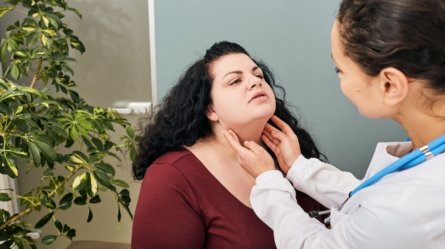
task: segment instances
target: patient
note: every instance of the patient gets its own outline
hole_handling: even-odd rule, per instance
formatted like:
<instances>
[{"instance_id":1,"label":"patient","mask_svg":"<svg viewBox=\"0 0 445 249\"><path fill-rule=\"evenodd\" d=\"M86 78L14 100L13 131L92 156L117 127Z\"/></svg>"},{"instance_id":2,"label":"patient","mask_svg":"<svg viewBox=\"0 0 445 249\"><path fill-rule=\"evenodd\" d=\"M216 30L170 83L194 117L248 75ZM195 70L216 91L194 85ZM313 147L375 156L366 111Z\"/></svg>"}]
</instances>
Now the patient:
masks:
<instances>
[{"instance_id":1,"label":"patient","mask_svg":"<svg viewBox=\"0 0 445 249\"><path fill-rule=\"evenodd\" d=\"M257 217L251 208L249 195L255 181L238 163L236 154L223 136L222 131L230 129L235 130L241 140L252 140L259 143L264 126L274 114L289 124L300 139L302 154L306 157L322 157L310 135L299 124L286 105L284 98L280 99L276 94L277 89L284 95L284 90L274 82L273 76L265 65L256 61L238 44L224 41L215 44L207 50L203 57L190 66L169 92L151 116L138 145L138 155L133 164L134 179L143 180L134 218L132 238L132 249L146 249L150 248L167 249L203 248L208 249L267 249L276 248L272 230ZM321 205L302 193L299 193L298 203L306 210L320 210Z\"/></svg>"}]
</instances>

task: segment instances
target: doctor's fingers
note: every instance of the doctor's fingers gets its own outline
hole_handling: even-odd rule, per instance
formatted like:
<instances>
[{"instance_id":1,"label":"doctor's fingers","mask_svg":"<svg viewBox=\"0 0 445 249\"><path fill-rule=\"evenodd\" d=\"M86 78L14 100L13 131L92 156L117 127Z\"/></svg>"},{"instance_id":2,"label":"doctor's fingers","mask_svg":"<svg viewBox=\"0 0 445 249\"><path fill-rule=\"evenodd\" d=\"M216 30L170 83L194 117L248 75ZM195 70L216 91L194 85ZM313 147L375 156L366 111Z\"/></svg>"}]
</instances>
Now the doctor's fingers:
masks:
<instances>
[{"instance_id":1,"label":"doctor's fingers","mask_svg":"<svg viewBox=\"0 0 445 249\"><path fill-rule=\"evenodd\" d=\"M273 117L272 115L271 121L276 124L279 129L284 133L287 135L295 135L293 131L289 125L275 115Z\"/></svg>"},{"instance_id":2,"label":"doctor's fingers","mask_svg":"<svg viewBox=\"0 0 445 249\"><path fill-rule=\"evenodd\" d=\"M277 144L278 143L282 143L287 141L289 142L298 143L298 139L296 135L294 134L292 130L290 132L286 133L283 132L269 124L266 124L265 128L263 130L263 134L267 135L270 140Z\"/></svg>"},{"instance_id":3,"label":"doctor's fingers","mask_svg":"<svg viewBox=\"0 0 445 249\"><path fill-rule=\"evenodd\" d=\"M267 137L268 141L269 141L275 145L275 146L279 146L280 142L281 142L280 140L275 138L271 133L271 132L265 129L263 129L262 136Z\"/></svg>"},{"instance_id":4,"label":"doctor's fingers","mask_svg":"<svg viewBox=\"0 0 445 249\"><path fill-rule=\"evenodd\" d=\"M261 137L261 139L264 143L267 146L276 154L279 147L280 142L278 140L274 140L268 135L264 133L263 133Z\"/></svg>"}]
</instances>

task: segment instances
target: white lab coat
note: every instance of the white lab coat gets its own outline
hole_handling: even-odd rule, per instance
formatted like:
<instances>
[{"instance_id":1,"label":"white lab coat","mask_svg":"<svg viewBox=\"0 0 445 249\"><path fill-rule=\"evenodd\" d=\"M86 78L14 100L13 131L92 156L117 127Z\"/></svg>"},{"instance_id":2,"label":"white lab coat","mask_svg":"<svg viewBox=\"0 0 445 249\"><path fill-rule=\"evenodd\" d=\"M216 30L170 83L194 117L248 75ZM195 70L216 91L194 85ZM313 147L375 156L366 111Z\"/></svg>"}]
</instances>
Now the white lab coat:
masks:
<instances>
[{"instance_id":1,"label":"white lab coat","mask_svg":"<svg viewBox=\"0 0 445 249\"><path fill-rule=\"evenodd\" d=\"M288 173L286 180L279 171L268 171L257 177L256 184L252 190L251 197L252 206L257 215L274 230L275 241L279 249L326 249L330 248L351 249L445 249L445 154L441 154L413 168L386 176L377 183L358 192L347 202L340 211L336 210L347 197L348 193L361 182L349 173L341 171L333 166L314 159L307 159L300 155ZM364 180L411 150L411 142L400 143L378 143ZM290 183L291 181L295 188L310 195L324 205L331 208L331 230L317 220L309 217L298 205L295 200L295 192Z\"/></svg>"}]
</instances>

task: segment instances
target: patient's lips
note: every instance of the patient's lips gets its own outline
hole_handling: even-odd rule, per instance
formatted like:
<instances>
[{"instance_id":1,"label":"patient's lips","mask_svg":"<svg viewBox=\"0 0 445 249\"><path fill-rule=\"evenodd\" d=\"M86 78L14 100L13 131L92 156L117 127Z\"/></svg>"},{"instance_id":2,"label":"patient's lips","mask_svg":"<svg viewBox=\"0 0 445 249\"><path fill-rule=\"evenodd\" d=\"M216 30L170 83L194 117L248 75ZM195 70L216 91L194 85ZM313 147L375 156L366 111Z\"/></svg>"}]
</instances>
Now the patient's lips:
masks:
<instances>
[{"instance_id":1,"label":"patient's lips","mask_svg":"<svg viewBox=\"0 0 445 249\"><path fill-rule=\"evenodd\" d=\"M268 96L266 92L264 91L261 91L257 92L250 98L249 103L253 101L257 102L261 102L267 100L268 98Z\"/></svg>"}]
</instances>

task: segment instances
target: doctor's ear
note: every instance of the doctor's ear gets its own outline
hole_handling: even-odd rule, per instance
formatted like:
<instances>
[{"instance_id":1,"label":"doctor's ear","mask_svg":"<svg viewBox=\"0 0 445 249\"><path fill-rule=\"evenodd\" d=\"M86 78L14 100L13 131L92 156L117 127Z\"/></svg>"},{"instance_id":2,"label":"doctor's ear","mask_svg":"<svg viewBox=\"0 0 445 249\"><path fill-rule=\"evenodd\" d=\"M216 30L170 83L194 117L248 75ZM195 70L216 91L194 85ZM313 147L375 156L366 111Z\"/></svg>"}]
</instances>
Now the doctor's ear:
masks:
<instances>
[{"instance_id":1,"label":"doctor's ear","mask_svg":"<svg viewBox=\"0 0 445 249\"><path fill-rule=\"evenodd\" d=\"M397 69L392 67L388 67L383 69L378 76L379 78L381 92L383 93L384 100L386 104L391 105L395 105L401 102L407 96L409 87L409 79L404 73Z\"/></svg>"},{"instance_id":2,"label":"doctor's ear","mask_svg":"<svg viewBox=\"0 0 445 249\"><path fill-rule=\"evenodd\" d=\"M216 122L220 119L219 118L213 107L213 105L209 105L207 108L206 113L207 118L212 121Z\"/></svg>"}]
</instances>

